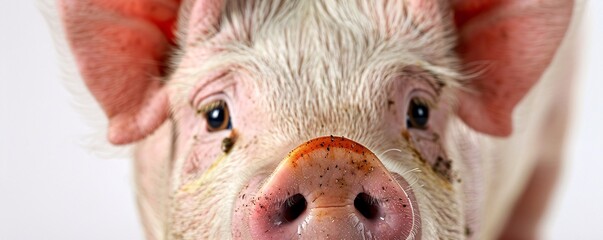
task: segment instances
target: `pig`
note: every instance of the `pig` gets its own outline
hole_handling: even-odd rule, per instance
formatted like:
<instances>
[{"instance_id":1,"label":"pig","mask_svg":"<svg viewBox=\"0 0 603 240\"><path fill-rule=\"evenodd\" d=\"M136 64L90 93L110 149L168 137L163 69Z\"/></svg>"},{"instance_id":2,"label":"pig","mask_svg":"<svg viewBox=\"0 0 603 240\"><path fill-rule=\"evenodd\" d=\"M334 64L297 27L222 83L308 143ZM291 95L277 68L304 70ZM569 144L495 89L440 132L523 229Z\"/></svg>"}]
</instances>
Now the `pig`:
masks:
<instances>
[{"instance_id":1,"label":"pig","mask_svg":"<svg viewBox=\"0 0 603 240\"><path fill-rule=\"evenodd\" d=\"M107 140L116 145L132 144L139 210L147 239L468 239L528 239L536 237L538 224L558 173L567 118L568 79L542 78L566 34L574 4L572 0L475 0L305 1L169 0L57 0L57 6L66 40L85 84L108 118Z\"/></svg>"}]
</instances>

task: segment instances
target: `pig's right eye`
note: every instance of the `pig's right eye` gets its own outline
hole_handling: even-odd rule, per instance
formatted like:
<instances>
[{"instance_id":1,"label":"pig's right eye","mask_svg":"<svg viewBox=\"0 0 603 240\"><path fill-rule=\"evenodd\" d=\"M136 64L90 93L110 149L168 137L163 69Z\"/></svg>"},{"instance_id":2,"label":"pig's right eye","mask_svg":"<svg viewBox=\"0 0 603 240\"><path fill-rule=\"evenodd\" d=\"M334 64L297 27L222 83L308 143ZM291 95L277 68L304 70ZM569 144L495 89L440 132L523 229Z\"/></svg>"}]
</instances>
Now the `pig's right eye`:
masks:
<instances>
[{"instance_id":1,"label":"pig's right eye","mask_svg":"<svg viewBox=\"0 0 603 240\"><path fill-rule=\"evenodd\" d=\"M410 102L408 109L407 116L406 115L407 128L426 129L428 123L430 112L429 105L423 101L417 98L413 98Z\"/></svg>"},{"instance_id":2,"label":"pig's right eye","mask_svg":"<svg viewBox=\"0 0 603 240\"><path fill-rule=\"evenodd\" d=\"M219 100L220 101L213 102L203 107L200 112L204 114L204 117L206 121L207 127L208 132L214 132L233 128L232 127L231 120L229 110L225 101Z\"/></svg>"}]
</instances>

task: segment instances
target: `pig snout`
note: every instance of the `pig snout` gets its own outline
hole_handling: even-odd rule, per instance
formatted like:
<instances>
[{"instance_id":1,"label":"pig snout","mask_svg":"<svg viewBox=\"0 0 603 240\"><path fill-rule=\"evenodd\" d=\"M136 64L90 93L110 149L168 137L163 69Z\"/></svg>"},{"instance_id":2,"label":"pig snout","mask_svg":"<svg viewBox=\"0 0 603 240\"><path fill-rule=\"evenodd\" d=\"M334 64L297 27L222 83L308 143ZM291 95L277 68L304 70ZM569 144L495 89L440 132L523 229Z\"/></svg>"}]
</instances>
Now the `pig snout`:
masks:
<instances>
[{"instance_id":1,"label":"pig snout","mask_svg":"<svg viewBox=\"0 0 603 240\"><path fill-rule=\"evenodd\" d=\"M234 235L238 238L247 234L241 234L239 227L244 226L248 230L248 236L254 239L286 239L299 238L312 239L332 237L347 239L405 239L420 233L420 220L417 203L408 183L398 174L390 173L372 152L360 144L346 138L330 136L312 139L293 150L279 165L270 177L246 200L244 192L238 199L244 203L239 204L245 214L233 217Z\"/></svg>"}]
</instances>

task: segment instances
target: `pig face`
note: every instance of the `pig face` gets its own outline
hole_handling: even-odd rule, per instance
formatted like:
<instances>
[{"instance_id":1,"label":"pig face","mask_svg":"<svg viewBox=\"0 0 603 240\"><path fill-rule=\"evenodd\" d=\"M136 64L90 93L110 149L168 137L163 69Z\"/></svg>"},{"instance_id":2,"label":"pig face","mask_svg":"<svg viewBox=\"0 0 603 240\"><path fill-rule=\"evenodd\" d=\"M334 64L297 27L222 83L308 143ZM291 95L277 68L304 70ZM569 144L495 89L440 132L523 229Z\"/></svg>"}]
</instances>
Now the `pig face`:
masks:
<instances>
[{"instance_id":1,"label":"pig face","mask_svg":"<svg viewBox=\"0 0 603 240\"><path fill-rule=\"evenodd\" d=\"M170 213L171 235L185 238L231 232L237 237L273 238L291 238L297 236L318 237L321 230L336 227L344 230L330 233L339 237L398 236L420 236L421 228L430 228L428 232L441 236L455 237L463 232L455 174L442 144L449 108L450 94L458 84L457 58L451 52L455 40L450 32L452 22L434 11L434 22L419 23L410 16L401 16L387 13L386 8L403 6L366 6L351 4L335 5L299 2L285 5L279 12L268 3L244 6L229 2L225 8L240 11L225 12L219 31L202 43L194 38L187 46L168 86L178 135L176 147L172 207ZM352 206L359 194L367 194L366 206L356 206L339 214L342 220L331 226L318 227L320 218L315 211L325 206ZM374 174L365 174L347 160L355 159L361 162L366 160L347 151L370 154L367 168L373 168ZM284 217L295 212L287 203L296 195L302 200L299 216ZM377 216L361 215L358 210L374 206ZM307 152L305 157L289 153L298 146L296 151ZM325 210L323 218L335 217ZM338 147L351 142L354 148ZM307 144L314 145L317 150L308 150ZM424 34L431 35L431 39L421 39ZM267 18L259 19L268 12L273 12ZM301 181L313 181L308 187ZM307 165L294 161L311 161ZM422 224L422 217L430 224Z\"/></svg>"},{"instance_id":2,"label":"pig face","mask_svg":"<svg viewBox=\"0 0 603 240\"><path fill-rule=\"evenodd\" d=\"M309 1L135 1L129 4L106 1L64 1L61 5L68 37L84 79L110 119L109 140L119 145L142 139L166 121L172 133L148 139L170 139L171 144L155 145L152 152L137 156L150 159L169 154L169 195L163 223L165 232L157 235L175 239L254 238L316 238L332 236L339 238L433 238L460 239L465 236L467 199L463 194L462 169L455 167L459 161L476 161L480 159L456 159L462 149L455 149L450 132L467 126L484 133L502 136L509 134L511 110L543 71L563 35L554 31L547 46L520 45L527 50L537 49L540 55L521 60L533 67L527 70L518 63L511 63L494 71L478 72L467 63L483 59L507 61L517 56L510 48L524 42L525 32L515 18L497 15L487 26L474 21L504 4L451 4L446 1L331 2ZM493 31L511 35L501 42ZM148 76L163 76L166 82L155 81ZM98 36L94 42L86 38L94 31ZM118 55L128 58L107 59ZM81 14L96 11L100 14Z\"/></svg>"}]
</instances>

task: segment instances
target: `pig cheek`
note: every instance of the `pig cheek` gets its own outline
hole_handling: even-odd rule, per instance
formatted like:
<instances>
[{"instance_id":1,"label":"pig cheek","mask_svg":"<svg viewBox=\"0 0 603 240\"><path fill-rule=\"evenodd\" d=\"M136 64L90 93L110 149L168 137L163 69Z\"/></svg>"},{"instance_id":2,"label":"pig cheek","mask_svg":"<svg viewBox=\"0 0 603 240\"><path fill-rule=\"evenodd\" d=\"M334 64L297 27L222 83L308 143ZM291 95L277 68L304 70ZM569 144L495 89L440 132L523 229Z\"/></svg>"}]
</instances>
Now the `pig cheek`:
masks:
<instances>
[{"instance_id":1,"label":"pig cheek","mask_svg":"<svg viewBox=\"0 0 603 240\"><path fill-rule=\"evenodd\" d=\"M202 147L198 146L193 146L192 152L186 157L185 162L183 166L183 170L182 174L185 176L196 175L201 173L208 169L212 161L208 161L211 159L217 159L219 155L216 151L208 151Z\"/></svg>"},{"instance_id":2,"label":"pig cheek","mask_svg":"<svg viewBox=\"0 0 603 240\"><path fill-rule=\"evenodd\" d=\"M180 178L180 182L186 182L197 178L205 172L221 155L221 139L228 136L228 131L213 134L209 134L204 130L203 117L197 115L190 109L182 109L177 112L178 122L178 130L176 146L177 153L175 157L179 163L174 172L176 178Z\"/></svg>"},{"instance_id":3,"label":"pig cheek","mask_svg":"<svg viewBox=\"0 0 603 240\"><path fill-rule=\"evenodd\" d=\"M402 135L418 153L421 161L425 162L438 176L450 183L458 179L457 174L453 171L452 160L448 158L447 152L442 143L446 136L442 135L446 132L446 123L449 118L450 105L441 100L436 109L432 109L431 116L428 129L413 129L403 130Z\"/></svg>"},{"instance_id":4,"label":"pig cheek","mask_svg":"<svg viewBox=\"0 0 603 240\"><path fill-rule=\"evenodd\" d=\"M414 131L410 130L411 133L407 135L412 146L420 155L420 161L425 163L440 177L451 183L455 175L452 170L452 161L448 157L441 143L441 138L439 134L430 131L424 132Z\"/></svg>"},{"instance_id":5,"label":"pig cheek","mask_svg":"<svg viewBox=\"0 0 603 240\"><path fill-rule=\"evenodd\" d=\"M230 222L226 222L232 215L228 217L224 215L226 212L231 213L234 206L234 201L236 196L235 189L239 189L239 175L235 173L242 171L236 165L233 159L239 158L234 154L239 154L236 147L232 152L228 154L220 153L216 159L212 159L210 166L206 169L197 173L184 177L183 183L178 183L172 197L171 208L171 236L175 239L224 239L223 235L214 235L217 233L225 234L230 228Z\"/></svg>"}]
</instances>

